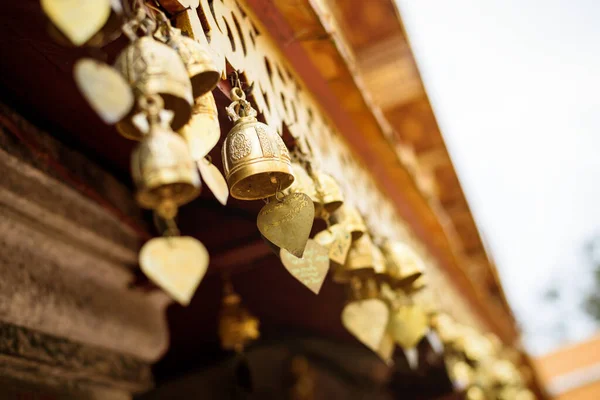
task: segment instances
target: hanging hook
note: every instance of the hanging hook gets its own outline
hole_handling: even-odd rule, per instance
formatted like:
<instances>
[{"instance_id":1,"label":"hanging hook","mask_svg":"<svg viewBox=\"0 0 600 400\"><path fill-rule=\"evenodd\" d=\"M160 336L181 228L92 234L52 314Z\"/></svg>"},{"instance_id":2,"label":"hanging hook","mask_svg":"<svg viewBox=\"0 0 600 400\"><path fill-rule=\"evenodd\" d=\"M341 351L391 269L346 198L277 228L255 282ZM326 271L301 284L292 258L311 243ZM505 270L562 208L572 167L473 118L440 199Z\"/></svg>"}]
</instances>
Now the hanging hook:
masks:
<instances>
[{"instance_id":1,"label":"hanging hook","mask_svg":"<svg viewBox=\"0 0 600 400\"><path fill-rule=\"evenodd\" d=\"M239 88L241 91L242 87L242 84L239 76L239 72L236 70L235 70L229 75L231 87L232 85L232 91L233 89L234 88Z\"/></svg>"},{"instance_id":2,"label":"hanging hook","mask_svg":"<svg viewBox=\"0 0 600 400\"><path fill-rule=\"evenodd\" d=\"M246 96L250 95L252 91L254 86L254 82L253 81L251 85L246 85L241 81L240 76L242 72L237 70L234 70L233 72L229 74L229 78L232 89L233 91L233 88L239 88L244 94Z\"/></svg>"}]
</instances>

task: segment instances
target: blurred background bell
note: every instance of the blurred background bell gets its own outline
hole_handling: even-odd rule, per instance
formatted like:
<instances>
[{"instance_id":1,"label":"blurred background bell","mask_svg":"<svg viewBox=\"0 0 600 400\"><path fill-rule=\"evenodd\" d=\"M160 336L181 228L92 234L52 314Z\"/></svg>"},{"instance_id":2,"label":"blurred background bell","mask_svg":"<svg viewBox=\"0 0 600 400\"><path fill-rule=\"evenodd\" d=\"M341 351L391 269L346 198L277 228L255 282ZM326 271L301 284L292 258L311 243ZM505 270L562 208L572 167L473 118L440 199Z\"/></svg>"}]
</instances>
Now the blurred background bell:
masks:
<instances>
[{"instance_id":1,"label":"blurred background bell","mask_svg":"<svg viewBox=\"0 0 600 400\"><path fill-rule=\"evenodd\" d=\"M322 207L316 191L315 184L313 180L302 164L298 162L292 162L291 167L292 165L293 174L295 179L292 185L284 191L285 194L298 193L304 193L310 197L315 207L315 216L318 216Z\"/></svg>"},{"instance_id":2,"label":"blurred background bell","mask_svg":"<svg viewBox=\"0 0 600 400\"><path fill-rule=\"evenodd\" d=\"M323 214L322 217L327 217L338 209L343 205L344 199L341 189L335 179L331 176L323 172L317 170L313 172L313 177L317 191L319 201L322 205L322 209L320 213L315 215ZM326 213L324 215L322 211Z\"/></svg>"},{"instance_id":3,"label":"blurred background bell","mask_svg":"<svg viewBox=\"0 0 600 400\"><path fill-rule=\"evenodd\" d=\"M386 263L386 260L382 251L375 243L372 247L372 259L373 269L375 274L380 281L389 281L389 275Z\"/></svg>"},{"instance_id":4,"label":"blurred background bell","mask_svg":"<svg viewBox=\"0 0 600 400\"><path fill-rule=\"evenodd\" d=\"M387 239L382 245L382 250L385 256L389 275L396 282L394 286L402 287L411 286L417 279L423 275L425 267L424 263L417 253L407 244Z\"/></svg>"},{"instance_id":5,"label":"blurred background bell","mask_svg":"<svg viewBox=\"0 0 600 400\"><path fill-rule=\"evenodd\" d=\"M355 207L348 204L342 204L331 216L331 224L343 224L352 235L352 239L355 241L361 238L362 235L367 232L367 227L358 209Z\"/></svg>"},{"instance_id":6,"label":"blurred background bell","mask_svg":"<svg viewBox=\"0 0 600 400\"><path fill-rule=\"evenodd\" d=\"M197 41L189 37L183 35L179 29L171 28L167 44L177 51L185 66L190 79L194 98L201 96L213 90L216 86L220 79L221 74L218 70L210 53L204 46Z\"/></svg>"},{"instance_id":7,"label":"blurred background bell","mask_svg":"<svg viewBox=\"0 0 600 400\"><path fill-rule=\"evenodd\" d=\"M255 316L251 314L241 302L241 298L233 289L231 283L227 282L224 288L224 294L221 309L219 315L219 320L218 333L222 348L235 351L239 353L243 351L247 344L259 338L260 334L259 328L260 322Z\"/></svg>"},{"instance_id":8,"label":"blurred background bell","mask_svg":"<svg viewBox=\"0 0 600 400\"><path fill-rule=\"evenodd\" d=\"M149 36L144 36L136 40L123 50L116 59L115 67L125 78L133 88L136 95L160 95L164 103L164 108L172 113L172 118L170 124L173 131L181 128L191 119L193 102L192 87L186 68L177 52L168 46ZM145 132L132 120L138 111L136 107L121 121L117 125L117 131L129 139L140 140Z\"/></svg>"},{"instance_id":9,"label":"blurred background bell","mask_svg":"<svg viewBox=\"0 0 600 400\"><path fill-rule=\"evenodd\" d=\"M370 235L364 234L361 238L353 242L348 253L345 264L334 271L333 279L337 282L349 282L353 276L364 277L370 276L374 277L375 272L374 267L373 251L374 246L371 239Z\"/></svg>"},{"instance_id":10,"label":"blurred background bell","mask_svg":"<svg viewBox=\"0 0 600 400\"><path fill-rule=\"evenodd\" d=\"M170 219L174 217L179 206L187 203L199 195L201 186L199 175L194 162L190 155L185 141L178 135L169 129L158 124L151 124L150 133L137 145L132 154L131 164L132 176L137 189L136 199L141 207L157 210L158 214L165 219Z\"/></svg>"}]
</instances>

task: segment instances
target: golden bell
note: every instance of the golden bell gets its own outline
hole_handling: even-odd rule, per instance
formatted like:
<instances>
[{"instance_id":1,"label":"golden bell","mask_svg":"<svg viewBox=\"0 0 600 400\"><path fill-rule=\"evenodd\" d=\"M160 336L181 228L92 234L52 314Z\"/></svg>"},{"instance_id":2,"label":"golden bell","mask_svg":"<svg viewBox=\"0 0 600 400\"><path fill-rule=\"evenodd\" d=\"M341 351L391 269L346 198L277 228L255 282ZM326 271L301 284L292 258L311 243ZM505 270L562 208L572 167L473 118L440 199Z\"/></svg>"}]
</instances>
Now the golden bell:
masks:
<instances>
[{"instance_id":1,"label":"golden bell","mask_svg":"<svg viewBox=\"0 0 600 400\"><path fill-rule=\"evenodd\" d=\"M352 235L354 241L360 239L363 234L367 232L367 227L358 209L347 204L344 204L336 210L331 216L331 224L343 224Z\"/></svg>"},{"instance_id":2,"label":"golden bell","mask_svg":"<svg viewBox=\"0 0 600 400\"><path fill-rule=\"evenodd\" d=\"M149 209L156 209L161 216L166 219L173 218L179 206L189 202L199 195L201 185L199 176L195 164L190 155L185 141L178 135L166 127L153 123L150 127L150 132L133 151L131 162L132 176L137 189L136 199L140 206Z\"/></svg>"},{"instance_id":3,"label":"golden bell","mask_svg":"<svg viewBox=\"0 0 600 400\"><path fill-rule=\"evenodd\" d=\"M334 271L333 280L337 282L349 282L353 276L363 277L374 276L374 260L373 256L375 247L372 242L370 235L364 234L361 238L353 242L348 253L345 264Z\"/></svg>"},{"instance_id":4,"label":"golden bell","mask_svg":"<svg viewBox=\"0 0 600 400\"><path fill-rule=\"evenodd\" d=\"M234 121L234 125L226 137L222 149L222 156L225 174L231 195L235 198L243 200L256 200L270 197L292 185L294 179L289 152L283 140L275 130L256 119L256 112L245 99L244 93L238 88L233 88L232 95L234 102L227 109L228 114ZM244 105L238 112L232 108L236 105Z\"/></svg>"},{"instance_id":5,"label":"golden bell","mask_svg":"<svg viewBox=\"0 0 600 400\"><path fill-rule=\"evenodd\" d=\"M194 98L201 96L213 90L219 82L221 75L216 66L213 59L208 51L197 41L189 37L182 35L180 30L175 28L171 28L169 37L167 44L178 52L187 70L188 75L190 79Z\"/></svg>"},{"instance_id":6,"label":"golden bell","mask_svg":"<svg viewBox=\"0 0 600 400\"><path fill-rule=\"evenodd\" d=\"M284 191L285 196L292 193L303 193L309 196L313 202L315 207L315 215L318 215L321 205L319 201L314 181L306 170L303 165L297 162L293 162L291 163L293 174L295 179L292 185Z\"/></svg>"},{"instance_id":7,"label":"golden bell","mask_svg":"<svg viewBox=\"0 0 600 400\"><path fill-rule=\"evenodd\" d=\"M171 129L176 130L181 128L189 121L192 114L193 97L191 83L186 68L177 52L168 46L149 36L145 36L137 39L120 53L115 63L115 68L119 70L133 88L136 95L151 95L156 94L162 97L165 109L172 112ZM144 134L132 120L138 111L135 107L124 119L117 124L118 132L129 139L140 140Z\"/></svg>"},{"instance_id":8,"label":"golden bell","mask_svg":"<svg viewBox=\"0 0 600 400\"><path fill-rule=\"evenodd\" d=\"M342 192L338 184L333 177L325 173L318 171L314 171L313 176L320 203L323 205L323 209L328 215L334 212L343 205L344 200Z\"/></svg>"},{"instance_id":9,"label":"golden bell","mask_svg":"<svg viewBox=\"0 0 600 400\"><path fill-rule=\"evenodd\" d=\"M410 286L416 280L424 274L424 264L422 260L412 248L406 244L399 242L392 241L388 239L383 243L382 248L383 253L386 259L388 272L391 278L396 282L396 286Z\"/></svg>"}]
</instances>

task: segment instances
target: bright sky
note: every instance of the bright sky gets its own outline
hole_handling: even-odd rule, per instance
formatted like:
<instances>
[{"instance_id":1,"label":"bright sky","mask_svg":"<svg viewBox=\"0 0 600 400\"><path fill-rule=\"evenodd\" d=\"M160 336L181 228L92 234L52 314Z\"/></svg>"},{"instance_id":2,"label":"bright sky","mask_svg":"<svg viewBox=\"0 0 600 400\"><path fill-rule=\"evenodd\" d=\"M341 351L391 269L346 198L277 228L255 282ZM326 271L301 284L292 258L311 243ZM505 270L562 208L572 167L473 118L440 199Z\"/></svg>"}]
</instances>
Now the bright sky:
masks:
<instances>
[{"instance_id":1,"label":"bright sky","mask_svg":"<svg viewBox=\"0 0 600 400\"><path fill-rule=\"evenodd\" d=\"M584 292L592 287L591 267L585 258L584 244L600 231L600 0L397 0L424 82L450 153L474 215L496 261L507 296L525 331L525 344L533 354L545 353L569 342L589 337L597 328L581 310ZM543 293L553 285L560 291L560 299L554 303L545 302Z\"/></svg>"}]
</instances>

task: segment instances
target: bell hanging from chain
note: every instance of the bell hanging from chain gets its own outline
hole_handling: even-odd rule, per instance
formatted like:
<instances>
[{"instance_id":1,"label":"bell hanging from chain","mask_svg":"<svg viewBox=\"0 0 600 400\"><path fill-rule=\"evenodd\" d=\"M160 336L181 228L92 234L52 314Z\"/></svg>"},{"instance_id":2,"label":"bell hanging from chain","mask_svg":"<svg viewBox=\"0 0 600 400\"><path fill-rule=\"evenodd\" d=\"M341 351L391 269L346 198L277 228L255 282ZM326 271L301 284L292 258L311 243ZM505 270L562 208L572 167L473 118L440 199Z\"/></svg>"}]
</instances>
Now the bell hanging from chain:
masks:
<instances>
[{"instance_id":1,"label":"bell hanging from chain","mask_svg":"<svg viewBox=\"0 0 600 400\"><path fill-rule=\"evenodd\" d=\"M222 150L223 165L231 196L243 200L255 200L271 197L289 187L294 181L294 177L289 153L285 144L277 132L272 128L256 119L256 112L245 98L245 94L239 87L235 87L231 90L233 102L226 110L229 116L234 121L234 125L225 139Z\"/></svg>"},{"instance_id":2,"label":"bell hanging from chain","mask_svg":"<svg viewBox=\"0 0 600 400\"><path fill-rule=\"evenodd\" d=\"M409 286L416 280L423 275L425 268L424 263L417 253L408 245L400 242L396 242L386 239L381 248L386 258L388 271L392 279L396 282L394 286L401 287Z\"/></svg>"},{"instance_id":3,"label":"bell hanging from chain","mask_svg":"<svg viewBox=\"0 0 600 400\"><path fill-rule=\"evenodd\" d=\"M355 207L348 204L344 204L332 214L330 220L332 224L343 224L351 234L354 241L360 239L363 234L367 232L367 227L358 209Z\"/></svg>"},{"instance_id":4,"label":"bell hanging from chain","mask_svg":"<svg viewBox=\"0 0 600 400\"><path fill-rule=\"evenodd\" d=\"M183 139L164 124L159 122L159 116L161 108L161 97L156 96L145 96L140 98L140 108L146 111L148 116L149 132L132 152L131 167L133 179L137 189L136 198L139 205L144 208L155 209L162 218L171 219L175 217L178 207L190 201L199 195L201 186L200 179L195 164Z\"/></svg>"},{"instance_id":5,"label":"bell hanging from chain","mask_svg":"<svg viewBox=\"0 0 600 400\"><path fill-rule=\"evenodd\" d=\"M167 20L168 31L166 44L178 52L185 66L190 79L194 98L201 96L213 90L219 82L221 76L210 53L202 44L191 38L183 35L179 29L171 27Z\"/></svg>"},{"instance_id":6,"label":"bell hanging from chain","mask_svg":"<svg viewBox=\"0 0 600 400\"><path fill-rule=\"evenodd\" d=\"M135 96L146 95L160 95L164 104L164 109L172 114L170 125L173 130L177 130L183 127L191 118L193 101L192 86L185 66L178 52L155 39L152 35L157 27L151 19L146 17L140 22L133 20L123 26L123 30L132 42L120 53L115 62L115 67L133 87ZM124 119L117 124L117 131L127 138L140 141L146 129L143 118L138 118L139 109L134 108ZM135 34L138 29L143 29L147 36L139 37Z\"/></svg>"}]
</instances>

